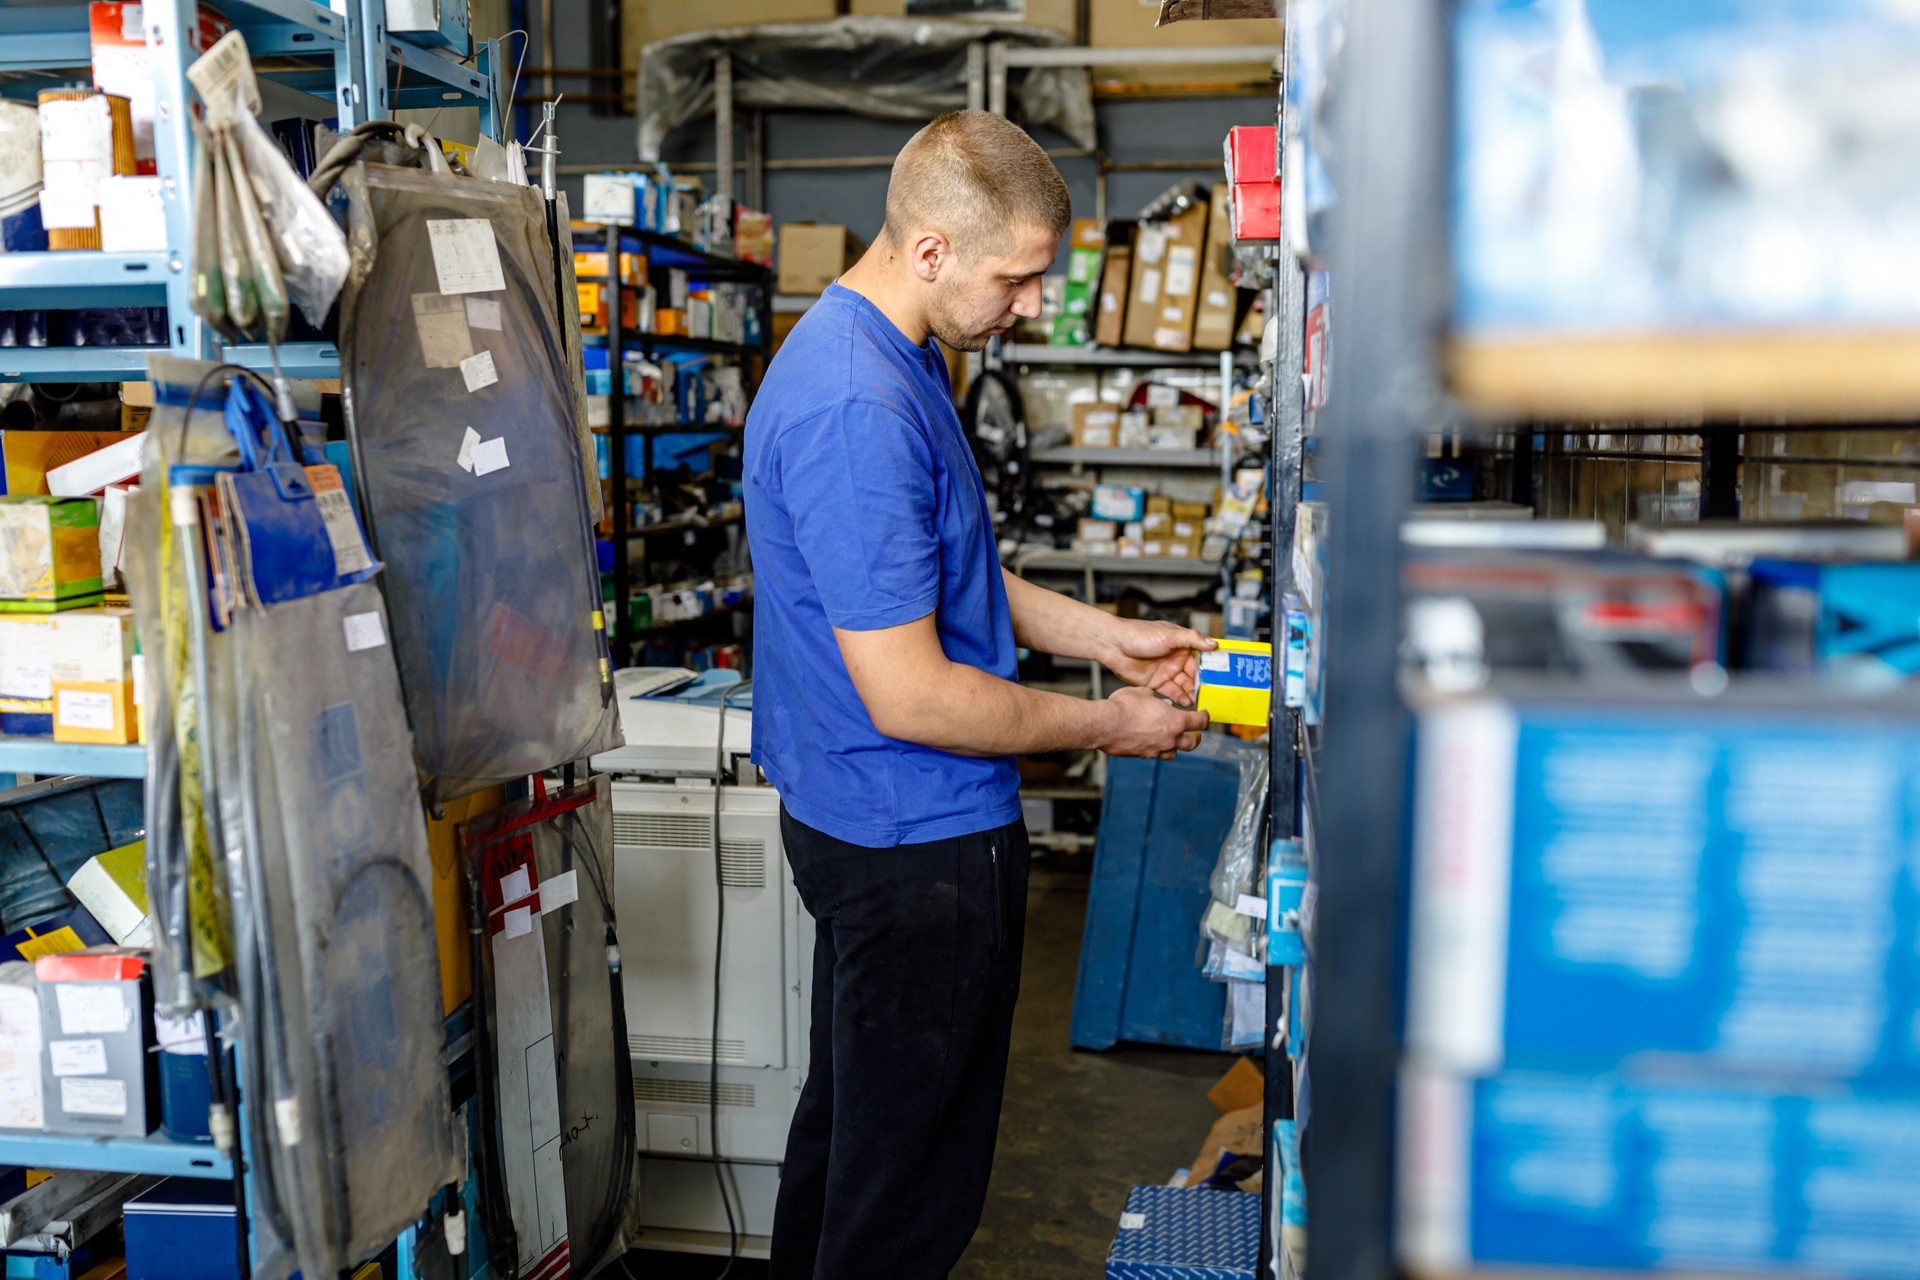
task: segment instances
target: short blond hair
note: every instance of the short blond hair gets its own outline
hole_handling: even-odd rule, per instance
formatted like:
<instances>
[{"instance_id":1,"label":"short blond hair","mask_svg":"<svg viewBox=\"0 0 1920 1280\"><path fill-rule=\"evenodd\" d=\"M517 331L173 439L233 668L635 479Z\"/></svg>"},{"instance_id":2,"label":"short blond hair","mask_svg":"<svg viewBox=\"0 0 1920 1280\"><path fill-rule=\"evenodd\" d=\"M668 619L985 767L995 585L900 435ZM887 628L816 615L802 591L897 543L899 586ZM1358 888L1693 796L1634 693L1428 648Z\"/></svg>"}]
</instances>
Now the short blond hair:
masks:
<instances>
[{"instance_id":1,"label":"short blond hair","mask_svg":"<svg viewBox=\"0 0 1920 1280\"><path fill-rule=\"evenodd\" d=\"M893 165L887 194L884 232L892 243L920 229L942 231L962 256L973 257L993 244L995 235L1020 226L1050 230L1056 237L1064 235L1071 221L1071 203L1066 184L1042 148L1021 128L995 113L961 109L940 116L915 134L901 150Z\"/></svg>"}]
</instances>

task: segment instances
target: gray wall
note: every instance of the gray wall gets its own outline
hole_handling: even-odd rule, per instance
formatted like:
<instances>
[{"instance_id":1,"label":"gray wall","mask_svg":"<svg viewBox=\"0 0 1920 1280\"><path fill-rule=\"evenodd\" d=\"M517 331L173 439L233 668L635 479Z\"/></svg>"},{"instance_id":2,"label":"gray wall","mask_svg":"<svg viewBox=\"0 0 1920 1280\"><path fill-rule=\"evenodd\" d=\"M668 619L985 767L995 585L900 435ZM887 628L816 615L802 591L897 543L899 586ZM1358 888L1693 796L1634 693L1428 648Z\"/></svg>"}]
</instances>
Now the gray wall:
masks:
<instances>
[{"instance_id":1,"label":"gray wall","mask_svg":"<svg viewBox=\"0 0 1920 1280\"><path fill-rule=\"evenodd\" d=\"M1131 216L1176 180L1219 181L1222 175L1220 151L1228 127L1274 122L1275 96L1113 101L1098 105L1101 139L1113 162L1193 159L1195 168L1181 172L1119 173L1109 174L1107 214L1114 217ZM843 169L770 171L766 176L766 204L776 223L797 220L843 223L870 240L882 221L887 168L875 166ZM764 133L767 159L893 155L918 125L823 113L779 112L766 115ZM600 116L562 101L558 124L564 163L614 169L637 165L632 116ZM688 124L668 139L662 156L670 166L713 160L714 138L711 120ZM1096 167L1091 157L1066 157L1056 161L1068 183L1077 217L1094 215ZM571 30L557 23L555 57L545 62L537 43L528 50L527 65L588 66L590 57L584 24ZM562 181L578 210L582 178L574 173ZM1049 148L1067 148L1067 140L1043 131L1038 139ZM736 129L735 159L746 156L746 130ZM522 96L538 93L538 79L522 77ZM556 81L559 91L586 86L583 80ZM713 174L694 171L711 188ZM538 110L528 112L529 127L538 122ZM744 184L735 185L738 197L744 199Z\"/></svg>"}]
</instances>

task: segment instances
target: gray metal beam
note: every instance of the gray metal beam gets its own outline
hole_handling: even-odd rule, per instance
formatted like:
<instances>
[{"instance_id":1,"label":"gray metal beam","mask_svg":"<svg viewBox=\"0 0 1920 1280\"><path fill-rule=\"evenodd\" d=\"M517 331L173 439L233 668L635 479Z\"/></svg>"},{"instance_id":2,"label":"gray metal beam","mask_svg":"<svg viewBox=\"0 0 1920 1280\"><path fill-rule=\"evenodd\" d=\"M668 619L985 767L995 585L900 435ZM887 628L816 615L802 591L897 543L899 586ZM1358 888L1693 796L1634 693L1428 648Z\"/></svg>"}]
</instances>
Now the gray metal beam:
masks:
<instances>
[{"instance_id":1,"label":"gray metal beam","mask_svg":"<svg viewBox=\"0 0 1920 1280\"><path fill-rule=\"evenodd\" d=\"M996 46L1004 49L1004 65L1010 67L1054 67L1242 65L1259 62L1271 63L1282 54L1280 45L1240 45L1236 46L1156 46L1117 48L1067 46Z\"/></svg>"}]
</instances>

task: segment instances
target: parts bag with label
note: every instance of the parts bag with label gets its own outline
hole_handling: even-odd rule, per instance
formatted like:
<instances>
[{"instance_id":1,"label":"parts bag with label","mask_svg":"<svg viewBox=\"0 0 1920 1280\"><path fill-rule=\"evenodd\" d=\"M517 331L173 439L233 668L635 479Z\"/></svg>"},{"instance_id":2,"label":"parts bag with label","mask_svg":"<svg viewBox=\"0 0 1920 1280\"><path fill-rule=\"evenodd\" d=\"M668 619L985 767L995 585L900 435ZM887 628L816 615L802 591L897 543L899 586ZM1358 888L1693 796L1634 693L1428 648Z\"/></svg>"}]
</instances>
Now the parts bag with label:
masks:
<instances>
[{"instance_id":1,"label":"parts bag with label","mask_svg":"<svg viewBox=\"0 0 1920 1280\"><path fill-rule=\"evenodd\" d=\"M429 801L441 801L605 750L620 743L588 500L598 483L594 450L577 408L554 300L556 276L543 199L531 188L362 163L346 172L353 264L342 300L341 363L356 481L383 577L423 784Z\"/></svg>"}]
</instances>

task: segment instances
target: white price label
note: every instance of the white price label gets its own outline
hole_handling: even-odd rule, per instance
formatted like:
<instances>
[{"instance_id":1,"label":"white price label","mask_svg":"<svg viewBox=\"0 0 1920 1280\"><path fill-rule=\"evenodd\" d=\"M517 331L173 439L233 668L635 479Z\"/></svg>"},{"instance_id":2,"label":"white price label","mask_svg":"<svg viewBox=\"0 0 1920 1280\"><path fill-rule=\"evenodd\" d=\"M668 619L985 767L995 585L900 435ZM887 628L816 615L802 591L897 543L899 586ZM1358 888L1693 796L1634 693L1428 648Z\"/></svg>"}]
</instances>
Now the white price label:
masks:
<instances>
[{"instance_id":1,"label":"white price label","mask_svg":"<svg viewBox=\"0 0 1920 1280\"><path fill-rule=\"evenodd\" d=\"M488 351L481 351L459 362L459 366L467 391L472 393L498 382L498 376L492 353Z\"/></svg>"},{"instance_id":2,"label":"white price label","mask_svg":"<svg viewBox=\"0 0 1920 1280\"><path fill-rule=\"evenodd\" d=\"M504 436L482 441L473 448L472 455L473 468L475 476L483 476L510 466Z\"/></svg>"},{"instance_id":3,"label":"white price label","mask_svg":"<svg viewBox=\"0 0 1920 1280\"><path fill-rule=\"evenodd\" d=\"M497 242L491 224L484 219L428 219L427 227L440 293L454 295L505 290L505 283Z\"/></svg>"},{"instance_id":4,"label":"white price label","mask_svg":"<svg viewBox=\"0 0 1920 1280\"><path fill-rule=\"evenodd\" d=\"M128 1110L126 1083L119 1079L66 1078L60 1081L61 1110L70 1115L85 1115L115 1118L126 1117Z\"/></svg>"},{"instance_id":5,"label":"white price label","mask_svg":"<svg viewBox=\"0 0 1920 1280\"><path fill-rule=\"evenodd\" d=\"M105 1075L108 1068L104 1041L100 1039L56 1040L49 1043L49 1061L55 1077L91 1076Z\"/></svg>"},{"instance_id":6,"label":"white price label","mask_svg":"<svg viewBox=\"0 0 1920 1280\"><path fill-rule=\"evenodd\" d=\"M348 616L342 620L348 651L353 652L384 646L386 641L382 617L376 610Z\"/></svg>"}]
</instances>

